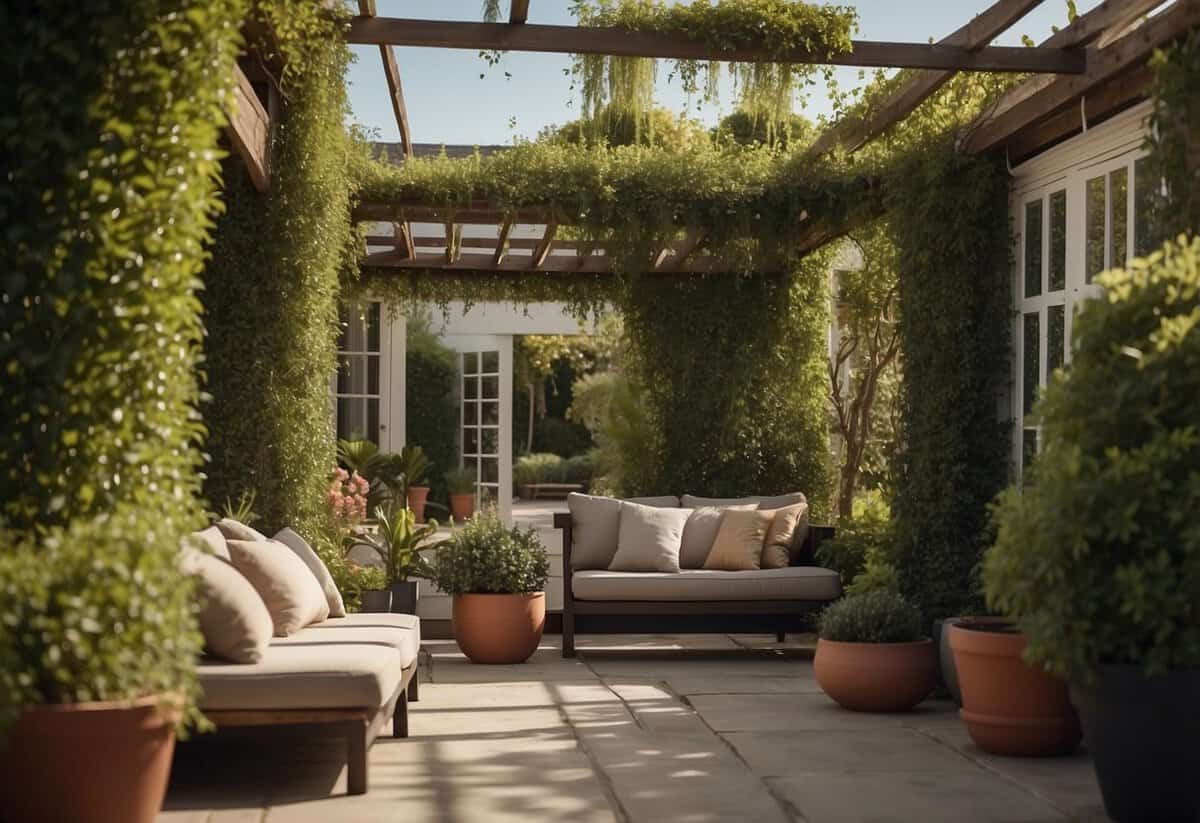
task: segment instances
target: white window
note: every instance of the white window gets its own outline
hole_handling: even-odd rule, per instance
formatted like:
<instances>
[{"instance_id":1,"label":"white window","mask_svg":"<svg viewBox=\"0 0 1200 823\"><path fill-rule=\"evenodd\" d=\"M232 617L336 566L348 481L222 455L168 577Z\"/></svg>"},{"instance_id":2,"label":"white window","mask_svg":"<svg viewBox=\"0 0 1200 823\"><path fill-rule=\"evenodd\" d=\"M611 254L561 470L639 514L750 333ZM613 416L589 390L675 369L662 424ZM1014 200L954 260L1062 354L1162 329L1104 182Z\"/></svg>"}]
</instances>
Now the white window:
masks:
<instances>
[{"instance_id":1,"label":"white window","mask_svg":"<svg viewBox=\"0 0 1200 823\"><path fill-rule=\"evenodd\" d=\"M334 427L338 439L367 439L390 452L403 446L403 356L403 320L389 321L380 301L367 300L340 305L339 312L340 332L337 347L338 369L332 381ZM396 376L392 374L394 362L399 372ZM395 398L391 397L394 389L399 395Z\"/></svg>"}]
</instances>

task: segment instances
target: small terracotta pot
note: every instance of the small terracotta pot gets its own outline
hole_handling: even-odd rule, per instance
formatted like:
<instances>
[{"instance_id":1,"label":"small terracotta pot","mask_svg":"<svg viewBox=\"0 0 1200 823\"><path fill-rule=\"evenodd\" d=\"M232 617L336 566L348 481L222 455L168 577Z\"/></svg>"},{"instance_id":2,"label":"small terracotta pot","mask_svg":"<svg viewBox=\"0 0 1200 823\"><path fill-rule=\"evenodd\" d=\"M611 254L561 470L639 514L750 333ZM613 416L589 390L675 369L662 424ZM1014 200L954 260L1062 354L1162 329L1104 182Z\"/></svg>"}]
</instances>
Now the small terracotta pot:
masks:
<instances>
[{"instance_id":1,"label":"small terracotta pot","mask_svg":"<svg viewBox=\"0 0 1200 823\"><path fill-rule=\"evenodd\" d=\"M413 511L416 523L425 523L425 507L430 488L421 486L409 486L407 490L407 496L406 501L409 509Z\"/></svg>"},{"instance_id":2,"label":"small terracotta pot","mask_svg":"<svg viewBox=\"0 0 1200 823\"><path fill-rule=\"evenodd\" d=\"M937 684L937 668L935 648L931 639L905 643L862 643L842 642L819 639L814 659L814 672L818 684L827 695L844 708L855 711L872 712L897 712L910 710L928 696Z\"/></svg>"},{"instance_id":3,"label":"small terracotta pot","mask_svg":"<svg viewBox=\"0 0 1200 823\"><path fill-rule=\"evenodd\" d=\"M0 754L0 819L25 823L57 821L87 821L91 823L153 823L157 818L165 795L175 744L174 724L179 713L162 705L158 696L136 700L27 707L18 718Z\"/></svg>"},{"instance_id":4,"label":"small terracotta pot","mask_svg":"<svg viewBox=\"0 0 1200 823\"><path fill-rule=\"evenodd\" d=\"M474 493L466 494L453 494L449 495L452 518L456 521L461 522L468 520L472 516L474 509Z\"/></svg>"},{"instance_id":5,"label":"small terracotta pot","mask_svg":"<svg viewBox=\"0 0 1200 823\"><path fill-rule=\"evenodd\" d=\"M491 664L512 664L525 662L537 648L543 634L546 608L544 592L522 594L460 594L453 597L452 621L455 639L464 654L474 663Z\"/></svg>"},{"instance_id":6,"label":"small terracotta pot","mask_svg":"<svg viewBox=\"0 0 1200 823\"><path fill-rule=\"evenodd\" d=\"M1078 716L1070 703L1066 683L1027 663L1022 657L1027 639L1012 627L988 623L963 622L948 627L963 701L960 713L974 742L985 751L1008 756L1050 756L1071 754L1078 746L1082 736Z\"/></svg>"}]
</instances>

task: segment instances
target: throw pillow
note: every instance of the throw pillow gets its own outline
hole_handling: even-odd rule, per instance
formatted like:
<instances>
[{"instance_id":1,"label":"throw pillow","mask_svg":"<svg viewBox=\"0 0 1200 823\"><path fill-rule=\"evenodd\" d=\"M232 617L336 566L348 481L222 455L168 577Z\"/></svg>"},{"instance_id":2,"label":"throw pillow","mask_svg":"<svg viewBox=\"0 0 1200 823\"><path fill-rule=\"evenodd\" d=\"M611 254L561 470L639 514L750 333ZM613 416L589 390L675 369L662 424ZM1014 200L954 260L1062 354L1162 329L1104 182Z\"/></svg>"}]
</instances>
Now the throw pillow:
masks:
<instances>
[{"instance_id":1,"label":"throw pillow","mask_svg":"<svg viewBox=\"0 0 1200 823\"><path fill-rule=\"evenodd\" d=\"M774 517L765 537L761 562L761 567L765 569L778 568L787 568L807 536L808 528L809 508L807 502L804 502L774 510Z\"/></svg>"},{"instance_id":2,"label":"throw pillow","mask_svg":"<svg viewBox=\"0 0 1200 823\"><path fill-rule=\"evenodd\" d=\"M699 497L692 495L683 495L681 499L681 507L692 508L703 506L727 507L737 505L755 504L761 510L776 509L806 501L804 493L798 492L769 497L753 496L738 498L713 498Z\"/></svg>"},{"instance_id":3,"label":"throw pillow","mask_svg":"<svg viewBox=\"0 0 1200 823\"><path fill-rule=\"evenodd\" d=\"M225 537L214 524L203 530L188 535L184 540L184 548L205 549L212 555L229 561L230 557Z\"/></svg>"},{"instance_id":4,"label":"throw pillow","mask_svg":"<svg viewBox=\"0 0 1200 823\"><path fill-rule=\"evenodd\" d=\"M322 560L302 536L290 528L283 528L272 539L282 543L296 553L313 574L322 588L328 604L330 617L344 617L346 613L343 599L328 569Z\"/></svg>"},{"instance_id":5,"label":"throw pillow","mask_svg":"<svg viewBox=\"0 0 1200 823\"><path fill-rule=\"evenodd\" d=\"M753 510L726 510L711 550L703 566L707 570L743 571L760 569L765 536L774 518L774 511Z\"/></svg>"},{"instance_id":6,"label":"throw pillow","mask_svg":"<svg viewBox=\"0 0 1200 823\"><path fill-rule=\"evenodd\" d=\"M698 569L702 568L716 538L724 513L729 510L752 510L756 508L755 503L742 506L721 507L713 506L703 506L693 510L684 527L679 556L679 566L684 569Z\"/></svg>"},{"instance_id":7,"label":"throw pillow","mask_svg":"<svg viewBox=\"0 0 1200 823\"><path fill-rule=\"evenodd\" d=\"M267 541L267 536L249 526L230 518L223 518L215 524L227 540L260 541Z\"/></svg>"},{"instance_id":8,"label":"throw pillow","mask_svg":"<svg viewBox=\"0 0 1200 823\"><path fill-rule=\"evenodd\" d=\"M245 541L236 539L227 541L234 567L245 576L261 597L273 621L275 636L287 636L310 624L324 620L329 616L329 606L320 585L301 559L285 545L276 541Z\"/></svg>"},{"instance_id":9,"label":"throw pillow","mask_svg":"<svg viewBox=\"0 0 1200 823\"><path fill-rule=\"evenodd\" d=\"M613 571L638 572L667 572L676 573L680 571L680 549L684 526L692 512L687 509L648 506L623 500L620 509L617 549L608 568Z\"/></svg>"},{"instance_id":10,"label":"throw pillow","mask_svg":"<svg viewBox=\"0 0 1200 823\"><path fill-rule=\"evenodd\" d=\"M617 499L574 493L570 493L567 502L572 520L571 570L604 569L608 567L617 549L620 510L621 502Z\"/></svg>"},{"instance_id":11,"label":"throw pillow","mask_svg":"<svg viewBox=\"0 0 1200 823\"><path fill-rule=\"evenodd\" d=\"M182 555L181 566L184 573L195 577L195 595L199 604L199 625L209 654L231 662L252 664L261 660L269 644L273 631L273 620L261 597L247 579L226 560L197 550L189 550Z\"/></svg>"}]
</instances>

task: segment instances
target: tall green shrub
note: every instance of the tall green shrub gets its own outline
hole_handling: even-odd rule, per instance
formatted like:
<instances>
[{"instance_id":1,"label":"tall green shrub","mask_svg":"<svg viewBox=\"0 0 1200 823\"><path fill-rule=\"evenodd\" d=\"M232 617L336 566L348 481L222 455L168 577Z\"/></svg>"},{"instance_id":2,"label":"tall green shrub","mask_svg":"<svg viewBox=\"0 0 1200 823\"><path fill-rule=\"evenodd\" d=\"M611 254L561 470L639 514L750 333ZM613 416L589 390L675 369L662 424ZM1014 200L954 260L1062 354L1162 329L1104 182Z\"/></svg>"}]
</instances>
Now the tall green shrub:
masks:
<instances>
[{"instance_id":1,"label":"tall green shrub","mask_svg":"<svg viewBox=\"0 0 1200 823\"><path fill-rule=\"evenodd\" d=\"M175 564L180 537L200 523L196 363L202 334L196 290L217 201L218 139L230 90L244 4L235 0L127 0L121 3L86 1L71 3L7 2L0 11L0 146L0 222L4 227L0 248L0 375L0 575L6 607L0 625L0 725L27 703L127 698L169 690L189 694L193 689L192 669L200 644L187 583Z\"/></svg>"},{"instance_id":2,"label":"tall green shrub","mask_svg":"<svg viewBox=\"0 0 1200 823\"><path fill-rule=\"evenodd\" d=\"M408 319L407 330L405 398L406 443L421 446L431 463L428 479L432 496L442 500L447 500L445 473L458 465L458 411L455 391L458 374L455 353L443 344L431 331L428 317L413 313Z\"/></svg>"},{"instance_id":3,"label":"tall green shrub","mask_svg":"<svg viewBox=\"0 0 1200 823\"><path fill-rule=\"evenodd\" d=\"M987 505L1006 482L1010 427L998 414L1000 394L1009 368L1009 311L1007 181L1002 159L966 157L956 152L948 136L910 155L889 178L889 222L896 247L900 289L900 325L905 363L901 397L905 437L894 504L899 554L898 567L902 592L931 619L978 611L982 604L976 568L989 541Z\"/></svg>"},{"instance_id":4,"label":"tall green shrub","mask_svg":"<svg viewBox=\"0 0 1200 823\"><path fill-rule=\"evenodd\" d=\"M1152 223L1159 239L1175 238L1178 234L1200 230L1200 103L1196 91L1200 78L1200 30L1193 30L1188 36L1164 50L1157 51L1151 62L1154 73L1153 112L1146 142L1150 152L1148 160L1151 177L1167 181L1168 197L1156 197L1152 202Z\"/></svg>"},{"instance_id":5,"label":"tall green shrub","mask_svg":"<svg viewBox=\"0 0 1200 823\"><path fill-rule=\"evenodd\" d=\"M330 378L336 371L337 310L342 266L356 258L350 249L349 199L352 146L343 125L347 110L344 75L349 56L336 17L308 16L308 26L296 35L284 80L282 102L271 145L272 178L267 193L253 191L243 171L230 169L226 193L227 211L220 223L205 276L206 388L213 399L203 407L209 431L206 497L216 506L250 488L256 492L256 509L266 529L289 525L312 537L327 532L330 514L323 498L336 454L330 406Z\"/></svg>"}]
</instances>

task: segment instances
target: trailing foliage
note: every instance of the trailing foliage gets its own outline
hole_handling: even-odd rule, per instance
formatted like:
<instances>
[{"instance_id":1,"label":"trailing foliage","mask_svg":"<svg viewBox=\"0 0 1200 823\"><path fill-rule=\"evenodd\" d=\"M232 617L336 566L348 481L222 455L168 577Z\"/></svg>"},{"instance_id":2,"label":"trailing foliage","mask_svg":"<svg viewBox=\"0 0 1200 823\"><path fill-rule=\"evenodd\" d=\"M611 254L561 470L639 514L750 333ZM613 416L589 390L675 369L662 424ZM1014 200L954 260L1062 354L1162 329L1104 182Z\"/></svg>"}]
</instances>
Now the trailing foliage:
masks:
<instances>
[{"instance_id":1,"label":"trailing foliage","mask_svg":"<svg viewBox=\"0 0 1200 823\"><path fill-rule=\"evenodd\" d=\"M184 721L194 720L194 662L201 649L188 580L175 563L181 537L201 523L196 470L199 463L196 364L201 331L195 294L206 241L217 209L218 139L238 43L239 1L131 0L120 3L6 3L0 14L4 82L0 122L0 221L5 227L0 256L4 295L0 299L0 583L6 603L0 623L0 735L27 704L130 699L170 692L184 700Z\"/></svg>"},{"instance_id":2,"label":"trailing foliage","mask_svg":"<svg viewBox=\"0 0 1200 823\"><path fill-rule=\"evenodd\" d=\"M894 504L899 550L898 570L901 589L929 620L978 612L981 605L976 567L989 540L986 506L1007 481L1010 424L998 419L999 398L1009 366L1008 183L1002 159L964 156L955 152L951 135L908 155L889 178L889 221L896 250L900 289L900 330L905 363L901 396L905 437Z\"/></svg>"},{"instance_id":3,"label":"trailing foliage","mask_svg":"<svg viewBox=\"0 0 1200 823\"><path fill-rule=\"evenodd\" d=\"M1164 50L1156 51L1151 63L1154 72L1153 93L1153 109L1147 139L1150 179L1166 180L1168 196L1153 198L1151 221L1160 239L1200 231L1200 102L1195 91L1200 83L1200 30L1193 29L1188 36Z\"/></svg>"},{"instance_id":4,"label":"trailing foliage","mask_svg":"<svg viewBox=\"0 0 1200 823\"><path fill-rule=\"evenodd\" d=\"M435 560L433 578L439 589L448 594L515 594L539 592L543 590L549 574L549 561L535 529L506 528L493 511L485 514L477 513L448 541L440 546Z\"/></svg>"},{"instance_id":5,"label":"trailing foliage","mask_svg":"<svg viewBox=\"0 0 1200 823\"><path fill-rule=\"evenodd\" d=\"M256 192L237 163L228 164L225 198L229 208L219 225L205 277L206 387L214 399L203 408L210 435L207 445L211 457L204 491L210 499L234 498L246 487L256 490L259 515L271 530L289 524L318 544L331 528L328 507L324 505L328 468L334 463L334 441L330 426L329 380L335 369L341 267L355 264L350 223L351 157L355 150L342 124L347 111L344 73L350 53L341 37L342 18L323 5L290 0L275 7L269 18L277 23L285 17L291 34L279 116L273 132L271 188L264 194Z\"/></svg>"},{"instance_id":6,"label":"trailing foliage","mask_svg":"<svg viewBox=\"0 0 1200 823\"><path fill-rule=\"evenodd\" d=\"M822 640L856 643L907 643L919 641L924 636L920 610L893 591L879 590L860 594L849 595L825 609L818 618L818 633Z\"/></svg>"},{"instance_id":7,"label":"trailing foliage","mask_svg":"<svg viewBox=\"0 0 1200 823\"><path fill-rule=\"evenodd\" d=\"M1060 675L1085 677L1100 663L1134 663L1150 674L1200 665L1200 419L1200 239L1182 237L1148 257L1133 260L1127 270L1107 272L1098 279L1106 294L1083 305L1072 331L1073 357L1069 368L1057 371L1034 410L1041 422L1043 446L1024 493L1014 487L1004 492L995 511L1000 534L985 563L988 603L1017 620L1029 640L1028 657Z\"/></svg>"},{"instance_id":8,"label":"trailing foliage","mask_svg":"<svg viewBox=\"0 0 1200 823\"><path fill-rule=\"evenodd\" d=\"M740 92L740 108L765 123L769 135L788 122L798 93L821 68L813 64L851 49L851 36L857 25L857 13L849 6L818 5L787 0L694 0L689 3L668 4L647 0L577 0L573 7L581 26L616 26L637 31L678 35L715 49L764 51L769 58L785 61L793 52L804 51L816 58L812 63L796 64L781 62L730 63L728 68ZM585 119L629 121L637 131L650 125L656 67L654 58L614 57L603 55L581 55L576 58L575 71L582 96ZM674 60L674 69L689 94L701 93L706 102L716 102L722 65L716 61Z\"/></svg>"}]
</instances>

